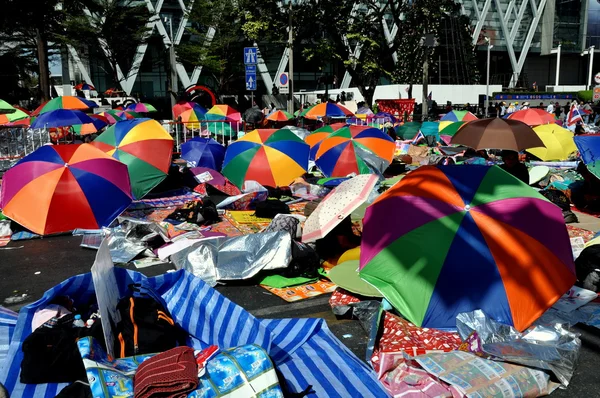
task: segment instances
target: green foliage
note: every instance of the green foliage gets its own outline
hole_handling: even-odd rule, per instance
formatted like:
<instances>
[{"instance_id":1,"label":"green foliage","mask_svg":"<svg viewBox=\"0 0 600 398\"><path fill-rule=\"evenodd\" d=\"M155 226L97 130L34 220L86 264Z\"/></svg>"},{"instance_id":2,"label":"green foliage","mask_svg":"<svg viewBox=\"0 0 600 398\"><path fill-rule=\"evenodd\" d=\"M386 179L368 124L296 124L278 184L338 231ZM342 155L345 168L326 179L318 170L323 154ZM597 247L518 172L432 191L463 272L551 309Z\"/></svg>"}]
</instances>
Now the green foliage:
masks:
<instances>
[{"instance_id":1,"label":"green foliage","mask_svg":"<svg viewBox=\"0 0 600 398\"><path fill-rule=\"evenodd\" d=\"M583 91L578 91L577 93L577 97L582 101L587 102L591 102L593 99L593 90L585 90Z\"/></svg>"}]
</instances>

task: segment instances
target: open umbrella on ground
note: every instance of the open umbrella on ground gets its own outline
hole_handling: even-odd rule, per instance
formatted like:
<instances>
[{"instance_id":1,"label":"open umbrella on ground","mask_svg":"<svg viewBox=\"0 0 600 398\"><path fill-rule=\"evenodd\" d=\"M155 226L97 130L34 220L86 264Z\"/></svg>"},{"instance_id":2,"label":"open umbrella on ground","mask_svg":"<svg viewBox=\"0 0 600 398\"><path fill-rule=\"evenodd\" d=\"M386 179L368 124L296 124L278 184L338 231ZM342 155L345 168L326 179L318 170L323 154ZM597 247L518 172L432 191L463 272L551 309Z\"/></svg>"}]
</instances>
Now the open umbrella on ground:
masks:
<instances>
[{"instance_id":1,"label":"open umbrella on ground","mask_svg":"<svg viewBox=\"0 0 600 398\"><path fill-rule=\"evenodd\" d=\"M201 121L203 120L205 113L202 113L202 111L196 108L192 108L183 111L179 116L181 122L185 123L185 127L191 129L199 129L201 126Z\"/></svg>"},{"instance_id":2,"label":"open umbrella on ground","mask_svg":"<svg viewBox=\"0 0 600 398\"><path fill-rule=\"evenodd\" d=\"M13 113L8 113L0 114L0 125L4 125L18 120L28 118L28 114L18 109L15 109Z\"/></svg>"},{"instance_id":3,"label":"open umbrella on ground","mask_svg":"<svg viewBox=\"0 0 600 398\"><path fill-rule=\"evenodd\" d=\"M138 113L144 113L157 112L156 108L152 105L148 103L144 103L141 102L137 103L131 104L126 107L126 110L131 111Z\"/></svg>"},{"instance_id":4,"label":"open umbrella on ground","mask_svg":"<svg viewBox=\"0 0 600 398\"><path fill-rule=\"evenodd\" d=\"M3 214L36 233L42 235L69 231L76 228L97 229L109 225L132 201L130 184L126 166L89 144L69 145L43 146L21 160L12 168L4 174L0 200L0 205L3 209Z\"/></svg>"},{"instance_id":5,"label":"open umbrella on ground","mask_svg":"<svg viewBox=\"0 0 600 398\"><path fill-rule=\"evenodd\" d=\"M276 110L267 116L266 119L270 121L277 122L285 122L295 118L294 116L286 111L280 110Z\"/></svg>"},{"instance_id":6,"label":"open umbrella on ground","mask_svg":"<svg viewBox=\"0 0 600 398\"><path fill-rule=\"evenodd\" d=\"M332 133L320 143L315 157L315 161L320 170L328 177L344 177L352 173L361 174L368 174L373 173L372 166L381 164L384 169L392 162L395 149L395 142L386 134L375 128L363 126L346 126ZM377 167L381 173L381 167Z\"/></svg>"},{"instance_id":7,"label":"open umbrella on ground","mask_svg":"<svg viewBox=\"0 0 600 398\"><path fill-rule=\"evenodd\" d=\"M478 120L477 116L476 116L472 113L468 111L460 111L454 110L444 115L440 120L441 121L449 121L453 122Z\"/></svg>"},{"instance_id":8,"label":"open umbrella on ground","mask_svg":"<svg viewBox=\"0 0 600 398\"><path fill-rule=\"evenodd\" d=\"M404 140L412 140L417 135L419 131L421 126L421 122L411 122L407 122L394 128L399 139Z\"/></svg>"},{"instance_id":9,"label":"open umbrella on ground","mask_svg":"<svg viewBox=\"0 0 600 398\"><path fill-rule=\"evenodd\" d=\"M590 172L600 179L600 135L594 135L579 135L574 137L574 141L580 153L582 160Z\"/></svg>"},{"instance_id":10,"label":"open umbrella on ground","mask_svg":"<svg viewBox=\"0 0 600 398\"><path fill-rule=\"evenodd\" d=\"M181 101L176 104L173 108L173 114L175 119L176 119L185 111L191 109L195 109L197 114L202 115L204 118L204 114L208 111L205 108L198 104L194 102Z\"/></svg>"},{"instance_id":11,"label":"open umbrella on ground","mask_svg":"<svg viewBox=\"0 0 600 398\"><path fill-rule=\"evenodd\" d=\"M304 116L305 118L314 119L327 117L328 118L345 118L353 116L352 112L346 108L336 103L327 102L316 105L309 110Z\"/></svg>"},{"instance_id":12,"label":"open umbrella on ground","mask_svg":"<svg viewBox=\"0 0 600 398\"><path fill-rule=\"evenodd\" d=\"M324 198L310 215L304 225L302 239L303 242L310 242L315 241L324 237L330 232L363 203L367 200L378 180L378 176L371 174L362 174L354 177L341 183L335 188Z\"/></svg>"},{"instance_id":13,"label":"open umbrella on ground","mask_svg":"<svg viewBox=\"0 0 600 398\"><path fill-rule=\"evenodd\" d=\"M109 124L104 120L107 118L101 118L93 117L96 115L90 115L94 121L91 123L75 125L73 127L74 132L79 135L87 135L96 133L106 127Z\"/></svg>"},{"instance_id":14,"label":"open umbrella on ground","mask_svg":"<svg viewBox=\"0 0 600 398\"><path fill-rule=\"evenodd\" d=\"M225 147L213 139L209 138L196 137L182 144L181 149L181 157L191 164L192 164L192 167L206 167L220 172L225 155Z\"/></svg>"},{"instance_id":15,"label":"open umbrella on ground","mask_svg":"<svg viewBox=\"0 0 600 398\"><path fill-rule=\"evenodd\" d=\"M93 123L94 119L82 112L77 110L63 109L57 109L52 111L46 112L37 117L31 124L31 128L41 128L62 127L82 124Z\"/></svg>"},{"instance_id":16,"label":"open umbrella on ground","mask_svg":"<svg viewBox=\"0 0 600 398\"><path fill-rule=\"evenodd\" d=\"M84 82L82 82L74 87L75 90L88 91L96 91L95 87L91 85Z\"/></svg>"},{"instance_id":17,"label":"open umbrella on ground","mask_svg":"<svg viewBox=\"0 0 600 398\"><path fill-rule=\"evenodd\" d=\"M560 160L564 160L568 159L570 155L577 151L577 148L573 139L574 134L568 130L554 124L547 124L543 125L540 125L533 128L544 144L546 146L542 148L531 148L526 151L543 161Z\"/></svg>"},{"instance_id":18,"label":"open umbrella on ground","mask_svg":"<svg viewBox=\"0 0 600 398\"><path fill-rule=\"evenodd\" d=\"M170 166L173 146L173 139L157 121L150 119L133 119L135 120L120 121L110 127L91 143L127 166L132 188L134 199L141 199L153 188L166 178Z\"/></svg>"},{"instance_id":19,"label":"open umbrella on ground","mask_svg":"<svg viewBox=\"0 0 600 398\"><path fill-rule=\"evenodd\" d=\"M117 116L122 120L130 120L138 118L145 118L145 116L139 113L130 110L126 110L124 111L117 111L116 116Z\"/></svg>"},{"instance_id":20,"label":"open umbrella on ground","mask_svg":"<svg viewBox=\"0 0 600 398\"><path fill-rule=\"evenodd\" d=\"M313 106L309 106L303 109L300 109L294 112L294 116L299 117L305 117L306 113L316 106L317 105L311 105Z\"/></svg>"},{"instance_id":21,"label":"open umbrella on ground","mask_svg":"<svg viewBox=\"0 0 600 398\"><path fill-rule=\"evenodd\" d=\"M334 123L336 124L326 125L314 131L307 136L304 140L310 147L310 160L315 160L315 157L321 142L325 139L332 133L347 125L344 123Z\"/></svg>"},{"instance_id":22,"label":"open umbrella on ground","mask_svg":"<svg viewBox=\"0 0 600 398\"><path fill-rule=\"evenodd\" d=\"M466 122L449 122L445 121L439 123L439 135L441 139L445 142L449 144L452 138L457 132Z\"/></svg>"},{"instance_id":23,"label":"open umbrella on ground","mask_svg":"<svg viewBox=\"0 0 600 398\"><path fill-rule=\"evenodd\" d=\"M205 117L206 121L221 121L240 122L242 119L241 114L236 110L228 105L220 104L216 104L211 109L206 112Z\"/></svg>"},{"instance_id":24,"label":"open umbrella on ground","mask_svg":"<svg viewBox=\"0 0 600 398\"><path fill-rule=\"evenodd\" d=\"M286 129L258 129L245 135L237 141L229 145L226 152L222 171L223 175L230 179L234 184L241 188L245 180L253 180L263 185L274 187L289 185L294 179L306 173L308 165L309 146L300 139L292 132Z\"/></svg>"},{"instance_id":25,"label":"open umbrella on ground","mask_svg":"<svg viewBox=\"0 0 600 398\"><path fill-rule=\"evenodd\" d=\"M54 98L39 106L32 114L33 116L37 116L51 111L60 109L79 110L85 110L98 107L98 106L95 102L88 100L84 98L73 96L61 96Z\"/></svg>"},{"instance_id":26,"label":"open umbrella on ground","mask_svg":"<svg viewBox=\"0 0 600 398\"><path fill-rule=\"evenodd\" d=\"M575 282L574 264L569 238L561 210L530 187L498 167L470 166L424 166L408 175L378 198L366 211L361 246L361 278L378 288L396 309L415 325L443 329L456 327L456 316L460 313L481 309L492 318L523 331L561 297Z\"/></svg>"},{"instance_id":27,"label":"open umbrella on ground","mask_svg":"<svg viewBox=\"0 0 600 398\"><path fill-rule=\"evenodd\" d=\"M0 114L4 114L11 113L15 112L16 109L11 105L7 102L1 99L0 100Z\"/></svg>"},{"instance_id":28,"label":"open umbrella on ground","mask_svg":"<svg viewBox=\"0 0 600 398\"><path fill-rule=\"evenodd\" d=\"M542 141L531 127L522 122L508 119L494 118L489 118L470 122L459 129L452 139L451 144L461 144L477 150L484 149L501 149L517 151L532 148L545 147Z\"/></svg>"},{"instance_id":29,"label":"open umbrella on ground","mask_svg":"<svg viewBox=\"0 0 600 398\"><path fill-rule=\"evenodd\" d=\"M265 116L261 109L257 107L251 107L244 112L243 120L247 123L251 123L255 125L260 123L264 120Z\"/></svg>"},{"instance_id":30,"label":"open umbrella on ground","mask_svg":"<svg viewBox=\"0 0 600 398\"><path fill-rule=\"evenodd\" d=\"M517 120L522 122L530 126L534 126L547 124L556 122L554 115L549 113L542 109L532 108L517 111L508 115L508 119L513 120Z\"/></svg>"}]
</instances>

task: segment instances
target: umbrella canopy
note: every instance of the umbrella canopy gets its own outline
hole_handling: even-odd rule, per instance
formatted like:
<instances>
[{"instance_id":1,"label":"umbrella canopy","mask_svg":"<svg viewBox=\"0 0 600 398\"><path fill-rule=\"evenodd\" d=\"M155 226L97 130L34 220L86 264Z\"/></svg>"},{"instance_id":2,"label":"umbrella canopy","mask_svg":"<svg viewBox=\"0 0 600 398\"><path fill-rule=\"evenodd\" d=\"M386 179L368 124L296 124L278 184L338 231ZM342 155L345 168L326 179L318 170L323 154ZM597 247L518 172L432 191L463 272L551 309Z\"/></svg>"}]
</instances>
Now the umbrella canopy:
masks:
<instances>
[{"instance_id":1,"label":"umbrella canopy","mask_svg":"<svg viewBox=\"0 0 600 398\"><path fill-rule=\"evenodd\" d=\"M231 137L235 139L237 136L237 126L235 123L232 127L232 123L227 121L211 121L206 123L206 130L212 134L221 136L226 137Z\"/></svg>"},{"instance_id":2,"label":"umbrella canopy","mask_svg":"<svg viewBox=\"0 0 600 398\"><path fill-rule=\"evenodd\" d=\"M4 174L0 197L0 205L3 209L3 214L36 233L42 235L69 231L76 228L97 229L110 224L132 201L130 184L126 166L89 144L44 146L25 157Z\"/></svg>"},{"instance_id":3,"label":"umbrella canopy","mask_svg":"<svg viewBox=\"0 0 600 398\"><path fill-rule=\"evenodd\" d=\"M93 134L101 130L109 124L107 122L99 118L93 117L95 115L91 115L94 122L91 123L76 125L73 126L75 133L81 135L86 135ZM105 119L107 118L102 118Z\"/></svg>"},{"instance_id":4,"label":"umbrella canopy","mask_svg":"<svg viewBox=\"0 0 600 398\"><path fill-rule=\"evenodd\" d=\"M317 104L308 111L304 116L305 118L314 119L326 117L331 118L344 118L353 116L352 112L346 108L336 103L327 102L325 103Z\"/></svg>"},{"instance_id":5,"label":"umbrella canopy","mask_svg":"<svg viewBox=\"0 0 600 398\"><path fill-rule=\"evenodd\" d=\"M135 120L120 121L110 127L91 143L93 145L125 164L127 167L131 183L134 199L140 199L163 180L166 178L170 166L173 146L173 139L157 121L149 119L133 119Z\"/></svg>"},{"instance_id":6,"label":"umbrella canopy","mask_svg":"<svg viewBox=\"0 0 600 398\"><path fill-rule=\"evenodd\" d=\"M200 166L219 171L221 169L225 155L225 147L213 139L209 138L196 137L184 143L181 147L181 157L193 165L192 167Z\"/></svg>"},{"instance_id":7,"label":"umbrella canopy","mask_svg":"<svg viewBox=\"0 0 600 398\"><path fill-rule=\"evenodd\" d=\"M407 122L394 128L399 139L404 140L411 140L415 138L419 131L421 126L421 122L411 122Z\"/></svg>"},{"instance_id":8,"label":"umbrella canopy","mask_svg":"<svg viewBox=\"0 0 600 398\"><path fill-rule=\"evenodd\" d=\"M453 110L445 115L439 120L442 121L449 121L453 122L478 120L478 118L472 113L468 111L461 111Z\"/></svg>"},{"instance_id":9,"label":"umbrella canopy","mask_svg":"<svg viewBox=\"0 0 600 398\"><path fill-rule=\"evenodd\" d=\"M308 135L310 135L310 131L306 129L300 127L289 125L282 127L282 129L287 129L293 132L296 136L302 140L305 140Z\"/></svg>"},{"instance_id":10,"label":"umbrella canopy","mask_svg":"<svg viewBox=\"0 0 600 398\"><path fill-rule=\"evenodd\" d=\"M267 120L277 122L284 122L294 118L294 116L286 111L281 110L277 110L266 117Z\"/></svg>"},{"instance_id":11,"label":"umbrella canopy","mask_svg":"<svg viewBox=\"0 0 600 398\"><path fill-rule=\"evenodd\" d=\"M305 117L306 113L316 106L317 105L313 105L302 109L300 109L294 112L294 116L299 117Z\"/></svg>"},{"instance_id":12,"label":"umbrella canopy","mask_svg":"<svg viewBox=\"0 0 600 398\"><path fill-rule=\"evenodd\" d=\"M122 120L121 118L117 116L117 113L119 113L119 111L113 110L107 110L109 111L102 112L98 114L97 115L101 116L107 119L109 125L110 124L114 124L117 122Z\"/></svg>"},{"instance_id":13,"label":"umbrella canopy","mask_svg":"<svg viewBox=\"0 0 600 398\"><path fill-rule=\"evenodd\" d=\"M508 150L519 151L530 148L544 147L544 144L531 127L522 122L514 120L497 118L489 118L470 122L462 127L453 137L451 143L454 144L461 144L477 150L484 149L504 149Z\"/></svg>"},{"instance_id":14,"label":"umbrella canopy","mask_svg":"<svg viewBox=\"0 0 600 398\"><path fill-rule=\"evenodd\" d=\"M157 112L156 108L152 105L148 103L144 103L141 102L137 103L131 104L126 107L126 110L140 113L144 113Z\"/></svg>"},{"instance_id":15,"label":"umbrella canopy","mask_svg":"<svg viewBox=\"0 0 600 398\"><path fill-rule=\"evenodd\" d=\"M296 178L306 173L308 165L309 146L300 139L292 132L286 129L259 129L245 135L239 140L229 145L226 152L222 172L228 178L236 185L241 188L245 180L253 180L263 185L275 187L288 185Z\"/></svg>"},{"instance_id":16,"label":"umbrella canopy","mask_svg":"<svg viewBox=\"0 0 600 398\"><path fill-rule=\"evenodd\" d=\"M480 309L497 321L514 326L522 332L560 298L575 282L574 262L569 239L561 210L527 185L498 167L470 166L424 166L409 174L378 198L366 211L361 246L361 278L378 288L390 303L415 325L436 328L455 328L457 314Z\"/></svg>"},{"instance_id":17,"label":"umbrella canopy","mask_svg":"<svg viewBox=\"0 0 600 398\"><path fill-rule=\"evenodd\" d=\"M176 104L172 109L175 120L176 119L185 111L189 109L195 109L198 114L202 115L202 118L207 111L205 108L198 104L194 102L181 101Z\"/></svg>"},{"instance_id":18,"label":"umbrella canopy","mask_svg":"<svg viewBox=\"0 0 600 398\"><path fill-rule=\"evenodd\" d=\"M28 114L20 110L15 108L14 112L10 113L8 113L0 114L0 125L4 125L18 120L27 118Z\"/></svg>"},{"instance_id":19,"label":"umbrella canopy","mask_svg":"<svg viewBox=\"0 0 600 398\"><path fill-rule=\"evenodd\" d=\"M338 225L356 209L367 200L378 180L378 176L371 174L362 174L354 177L341 183L328 194L319 204L307 219L304 225L302 239L303 242L310 242L315 241L324 237Z\"/></svg>"},{"instance_id":20,"label":"umbrella canopy","mask_svg":"<svg viewBox=\"0 0 600 398\"><path fill-rule=\"evenodd\" d=\"M600 135L579 135L574 137L574 141L580 153L582 160L590 172L600 179Z\"/></svg>"},{"instance_id":21,"label":"umbrella canopy","mask_svg":"<svg viewBox=\"0 0 600 398\"><path fill-rule=\"evenodd\" d=\"M88 100L84 98L73 96L60 96L55 98L54 98L39 106L32 114L34 116L40 115L48 112L60 109L77 110L86 110L92 108L99 107L95 102Z\"/></svg>"},{"instance_id":22,"label":"umbrella canopy","mask_svg":"<svg viewBox=\"0 0 600 398\"><path fill-rule=\"evenodd\" d=\"M310 147L310 151L309 160L315 160L315 157L321 142L326 138L333 132L338 130L347 125L344 123L334 123L336 124L326 125L314 131L307 136L304 140Z\"/></svg>"},{"instance_id":23,"label":"umbrella canopy","mask_svg":"<svg viewBox=\"0 0 600 398\"><path fill-rule=\"evenodd\" d=\"M516 111L508 115L508 119L520 121L530 126L534 126L547 124L556 122L554 115L549 113L542 109L532 108L528 108L528 109Z\"/></svg>"},{"instance_id":24,"label":"umbrella canopy","mask_svg":"<svg viewBox=\"0 0 600 398\"><path fill-rule=\"evenodd\" d=\"M242 119L241 114L230 106L222 104L217 104L207 111L205 115L205 119L211 121L219 121L224 120L234 122L240 122Z\"/></svg>"},{"instance_id":25,"label":"umbrella canopy","mask_svg":"<svg viewBox=\"0 0 600 398\"><path fill-rule=\"evenodd\" d=\"M74 87L75 90L80 90L84 91L87 90L92 91L96 91L95 87L91 85L84 82L82 82Z\"/></svg>"},{"instance_id":26,"label":"umbrella canopy","mask_svg":"<svg viewBox=\"0 0 600 398\"><path fill-rule=\"evenodd\" d=\"M259 108L255 107L251 107L244 112L244 116L243 118L245 122L255 124L260 123L264 120L265 116L264 114Z\"/></svg>"},{"instance_id":27,"label":"umbrella canopy","mask_svg":"<svg viewBox=\"0 0 600 398\"><path fill-rule=\"evenodd\" d=\"M332 133L320 143L315 156L315 161L320 170L328 177L343 177L353 173L360 174L369 174L373 172L366 161L374 155L381 159L389 165L392 161L395 149L395 142L386 134L375 128L360 126L346 126Z\"/></svg>"},{"instance_id":28,"label":"umbrella canopy","mask_svg":"<svg viewBox=\"0 0 600 398\"><path fill-rule=\"evenodd\" d=\"M92 118L82 112L77 110L61 109L57 109L42 114L31 123L31 128L41 128L62 127L82 124L93 123L95 119Z\"/></svg>"},{"instance_id":29,"label":"umbrella canopy","mask_svg":"<svg viewBox=\"0 0 600 398\"><path fill-rule=\"evenodd\" d=\"M196 108L191 108L182 112L179 116L182 122L186 123L185 126L192 129L199 129L201 125L200 120L201 122L204 118L205 113L202 112Z\"/></svg>"},{"instance_id":30,"label":"umbrella canopy","mask_svg":"<svg viewBox=\"0 0 600 398\"><path fill-rule=\"evenodd\" d=\"M15 110L15 108L7 102L1 99L0 100L0 114L2 114L13 113Z\"/></svg>"},{"instance_id":31,"label":"umbrella canopy","mask_svg":"<svg viewBox=\"0 0 600 398\"><path fill-rule=\"evenodd\" d=\"M116 116L120 118L122 120L130 120L138 118L145 118L145 116L139 113L130 110L127 110L123 111L118 111L116 112Z\"/></svg>"},{"instance_id":32,"label":"umbrella canopy","mask_svg":"<svg viewBox=\"0 0 600 398\"><path fill-rule=\"evenodd\" d=\"M445 121L439 123L439 132L440 136L443 135L453 137L463 125L464 125L468 122L449 122Z\"/></svg>"},{"instance_id":33,"label":"umbrella canopy","mask_svg":"<svg viewBox=\"0 0 600 398\"><path fill-rule=\"evenodd\" d=\"M570 131L554 124L547 124L534 127L534 130L546 147L542 148L535 148L529 149L526 151L544 161L559 160L564 160L568 159L570 155L577 151L577 148L573 139L574 134Z\"/></svg>"},{"instance_id":34,"label":"umbrella canopy","mask_svg":"<svg viewBox=\"0 0 600 398\"><path fill-rule=\"evenodd\" d=\"M26 118L20 119L10 122L3 124L3 125L11 127L30 127L31 124L36 118L32 116ZM1 117L6 115L0 115L0 119L2 118Z\"/></svg>"}]
</instances>

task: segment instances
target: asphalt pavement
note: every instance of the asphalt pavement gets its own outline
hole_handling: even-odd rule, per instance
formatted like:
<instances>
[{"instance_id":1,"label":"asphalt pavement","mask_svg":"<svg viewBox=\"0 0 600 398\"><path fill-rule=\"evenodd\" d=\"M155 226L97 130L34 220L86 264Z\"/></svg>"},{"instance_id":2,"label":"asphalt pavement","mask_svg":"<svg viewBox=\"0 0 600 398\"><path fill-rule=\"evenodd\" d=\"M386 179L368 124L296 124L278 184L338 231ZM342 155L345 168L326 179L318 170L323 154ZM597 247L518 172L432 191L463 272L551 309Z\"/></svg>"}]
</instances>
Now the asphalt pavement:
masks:
<instances>
[{"instance_id":1,"label":"asphalt pavement","mask_svg":"<svg viewBox=\"0 0 600 398\"><path fill-rule=\"evenodd\" d=\"M34 240L11 242L6 248L0 248L0 305L17 311L23 306L40 298L47 289L74 275L89 272L97 251L80 247L81 237L67 236L60 236ZM240 283L217 286L217 290L234 302L260 318L316 317L325 319L332 332L351 350L364 361L368 337L357 320L337 319L333 314L328 304L329 295L324 295L294 303L288 303L251 282ZM581 334L582 347L577 368L568 389L555 391L551 397L600 397L600 373L597 367L600 362L600 329L583 325L574 327L576 331ZM168 271L173 266L166 264L137 270L148 276L154 276ZM15 302L14 297L19 297L21 301ZM127 268L136 269L132 266Z\"/></svg>"}]
</instances>

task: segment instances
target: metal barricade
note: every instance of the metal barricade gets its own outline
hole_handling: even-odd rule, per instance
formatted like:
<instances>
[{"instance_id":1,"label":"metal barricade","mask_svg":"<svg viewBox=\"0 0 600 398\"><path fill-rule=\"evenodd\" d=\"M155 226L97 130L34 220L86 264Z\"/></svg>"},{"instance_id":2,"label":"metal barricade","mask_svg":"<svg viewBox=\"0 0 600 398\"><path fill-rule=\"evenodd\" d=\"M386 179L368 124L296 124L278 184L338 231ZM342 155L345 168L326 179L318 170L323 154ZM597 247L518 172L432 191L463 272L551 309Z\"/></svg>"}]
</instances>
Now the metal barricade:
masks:
<instances>
[{"instance_id":1,"label":"metal barricade","mask_svg":"<svg viewBox=\"0 0 600 398\"><path fill-rule=\"evenodd\" d=\"M210 137L214 138L221 143L234 142L243 131L244 122L218 121L184 122L170 122L163 123L163 127L173 136L175 147L175 152L181 152L181 145L187 141L197 137Z\"/></svg>"},{"instance_id":2,"label":"metal barricade","mask_svg":"<svg viewBox=\"0 0 600 398\"><path fill-rule=\"evenodd\" d=\"M48 131L44 129L14 128L2 128L0 131L0 171L4 171L17 161L42 146L50 142L50 136Z\"/></svg>"}]
</instances>

